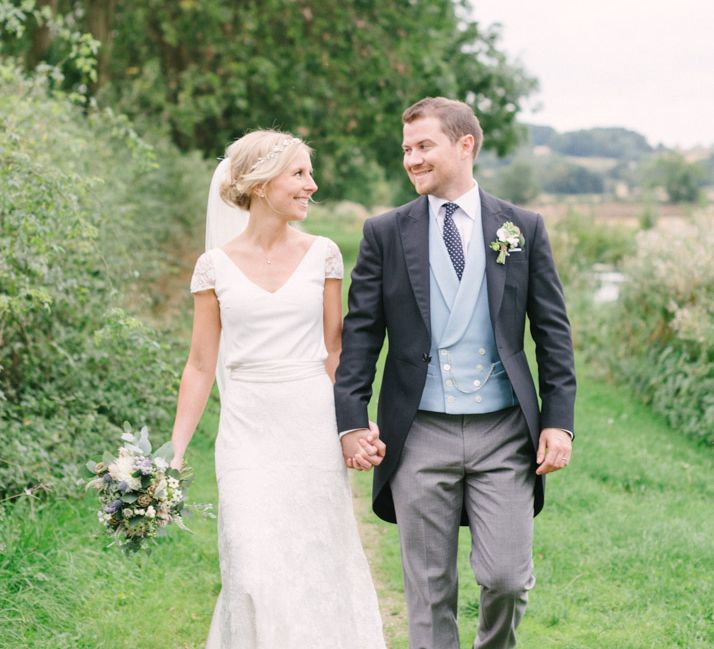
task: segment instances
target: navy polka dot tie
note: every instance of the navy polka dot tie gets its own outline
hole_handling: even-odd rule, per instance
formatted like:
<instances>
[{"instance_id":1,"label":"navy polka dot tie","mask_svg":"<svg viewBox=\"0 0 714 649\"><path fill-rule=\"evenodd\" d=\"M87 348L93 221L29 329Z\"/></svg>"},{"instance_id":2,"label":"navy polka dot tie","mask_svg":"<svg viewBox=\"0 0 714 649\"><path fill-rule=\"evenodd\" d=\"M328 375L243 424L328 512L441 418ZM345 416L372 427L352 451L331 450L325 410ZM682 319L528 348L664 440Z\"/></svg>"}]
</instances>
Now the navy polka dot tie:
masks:
<instances>
[{"instance_id":1,"label":"navy polka dot tie","mask_svg":"<svg viewBox=\"0 0 714 649\"><path fill-rule=\"evenodd\" d=\"M445 244L459 280L461 280L465 265L464 255L462 242L460 236L453 219L453 215L458 208L458 205L449 202L444 204L445 213L443 229L443 236Z\"/></svg>"}]
</instances>

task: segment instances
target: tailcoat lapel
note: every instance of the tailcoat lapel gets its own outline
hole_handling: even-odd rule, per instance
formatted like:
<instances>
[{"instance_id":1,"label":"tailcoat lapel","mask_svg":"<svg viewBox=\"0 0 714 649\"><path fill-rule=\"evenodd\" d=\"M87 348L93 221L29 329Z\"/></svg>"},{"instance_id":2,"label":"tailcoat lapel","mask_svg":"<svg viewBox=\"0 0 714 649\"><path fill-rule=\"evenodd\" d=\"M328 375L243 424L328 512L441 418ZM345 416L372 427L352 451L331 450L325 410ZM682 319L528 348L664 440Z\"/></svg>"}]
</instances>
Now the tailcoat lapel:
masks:
<instances>
[{"instance_id":1,"label":"tailcoat lapel","mask_svg":"<svg viewBox=\"0 0 714 649\"><path fill-rule=\"evenodd\" d=\"M502 218L501 209L495 198L479 189L481 204L481 215L486 262L485 266L491 321L495 323L500 307L503 296L506 272L506 265L496 263L497 253L489 248L489 244L497 239L496 231L502 226Z\"/></svg>"},{"instance_id":2,"label":"tailcoat lapel","mask_svg":"<svg viewBox=\"0 0 714 649\"><path fill-rule=\"evenodd\" d=\"M424 195L412 203L409 209L400 213L398 220L405 260L412 289L426 328L431 337L429 282L429 237L428 232L429 224L428 201Z\"/></svg>"}]
</instances>

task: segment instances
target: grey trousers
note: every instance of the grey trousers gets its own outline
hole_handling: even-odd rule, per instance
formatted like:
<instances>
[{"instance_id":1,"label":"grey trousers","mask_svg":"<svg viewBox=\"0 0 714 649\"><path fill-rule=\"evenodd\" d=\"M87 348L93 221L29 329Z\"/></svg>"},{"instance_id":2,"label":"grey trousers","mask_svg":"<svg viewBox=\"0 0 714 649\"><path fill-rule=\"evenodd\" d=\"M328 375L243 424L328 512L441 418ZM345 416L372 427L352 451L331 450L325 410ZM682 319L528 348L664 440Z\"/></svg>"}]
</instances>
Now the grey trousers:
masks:
<instances>
[{"instance_id":1,"label":"grey trousers","mask_svg":"<svg viewBox=\"0 0 714 649\"><path fill-rule=\"evenodd\" d=\"M390 484L396 510L409 620L409 649L459 649L457 618L458 577L457 572L457 551L460 518L463 504L468 514L472 543L470 559L477 582L481 586L479 630L474 646L478 649L510 649L516 645L515 631L525 611L528 591L534 586L532 555L535 455L521 409L515 408L481 415L453 415L419 412L408 435L399 466Z\"/></svg>"}]
</instances>

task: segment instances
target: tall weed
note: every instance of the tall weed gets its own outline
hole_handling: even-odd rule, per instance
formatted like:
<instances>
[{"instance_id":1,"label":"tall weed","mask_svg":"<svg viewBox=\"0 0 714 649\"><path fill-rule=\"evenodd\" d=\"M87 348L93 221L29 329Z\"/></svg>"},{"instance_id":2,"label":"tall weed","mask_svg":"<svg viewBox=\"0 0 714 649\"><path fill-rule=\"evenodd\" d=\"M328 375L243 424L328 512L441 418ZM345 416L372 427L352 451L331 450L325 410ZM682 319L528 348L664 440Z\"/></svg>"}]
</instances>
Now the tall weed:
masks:
<instances>
[{"instance_id":1,"label":"tall weed","mask_svg":"<svg viewBox=\"0 0 714 649\"><path fill-rule=\"evenodd\" d=\"M640 232L632 255L624 261L622 269L626 277L619 299L614 305L594 307L581 339L591 360L608 369L616 379L630 385L643 400L665 416L672 426L710 444L714 444L714 257L710 252L714 246L714 224L711 218L700 216L675 231L656 229Z\"/></svg>"}]
</instances>

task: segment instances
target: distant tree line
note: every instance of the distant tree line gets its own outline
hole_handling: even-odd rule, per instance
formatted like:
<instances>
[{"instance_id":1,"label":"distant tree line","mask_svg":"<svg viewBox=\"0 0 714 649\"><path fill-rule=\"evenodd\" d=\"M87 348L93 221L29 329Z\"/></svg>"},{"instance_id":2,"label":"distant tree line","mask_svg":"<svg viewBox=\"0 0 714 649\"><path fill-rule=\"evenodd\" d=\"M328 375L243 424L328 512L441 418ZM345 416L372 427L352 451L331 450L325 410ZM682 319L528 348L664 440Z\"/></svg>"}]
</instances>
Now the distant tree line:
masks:
<instances>
[{"instance_id":1,"label":"distant tree line","mask_svg":"<svg viewBox=\"0 0 714 649\"><path fill-rule=\"evenodd\" d=\"M530 144L521 146L515 153L498 160L486 152L479 160L479 168L486 179L486 184L507 198L517 203L525 203L534 199L542 192L558 195L595 194L616 193L621 186L639 195L661 189L671 203L693 203L700 199L703 188L714 185L714 153L707 159L695 162L686 159L683 154L663 147L652 148L642 134L623 128L597 128L561 133L548 126L528 125Z\"/></svg>"},{"instance_id":2,"label":"distant tree line","mask_svg":"<svg viewBox=\"0 0 714 649\"><path fill-rule=\"evenodd\" d=\"M560 133L551 127L531 125L529 131L531 142L534 146L543 145L547 146L552 150L563 155L583 157L602 157L624 159L635 159L652 152L653 148L649 144L644 136L634 131L620 127L610 128L598 128L584 129Z\"/></svg>"}]
</instances>

